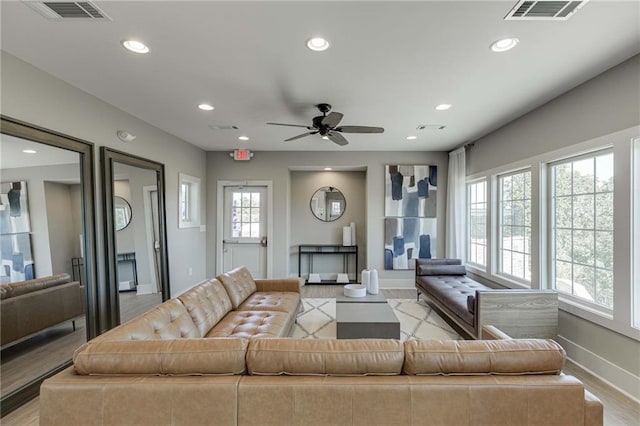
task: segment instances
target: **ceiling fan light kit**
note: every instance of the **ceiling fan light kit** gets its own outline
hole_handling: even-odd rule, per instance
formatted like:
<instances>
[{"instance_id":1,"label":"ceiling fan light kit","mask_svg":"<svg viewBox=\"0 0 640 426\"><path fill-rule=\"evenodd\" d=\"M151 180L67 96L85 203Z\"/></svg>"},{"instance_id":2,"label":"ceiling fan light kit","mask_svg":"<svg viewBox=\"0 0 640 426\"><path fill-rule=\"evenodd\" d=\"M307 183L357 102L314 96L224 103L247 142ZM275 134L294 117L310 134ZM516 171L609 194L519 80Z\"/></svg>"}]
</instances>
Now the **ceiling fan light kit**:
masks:
<instances>
[{"instance_id":1,"label":"ceiling fan light kit","mask_svg":"<svg viewBox=\"0 0 640 426\"><path fill-rule=\"evenodd\" d=\"M312 118L312 126L307 126L294 124L276 123L269 122L268 125L274 125L305 128L310 131L284 140L291 141L315 134L320 134L322 139L329 140L341 146L347 145L349 141L340 133L383 133L385 129L381 127L361 126L356 126L352 125L346 126L338 126L344 115L338 112L331 112L332 105L325 103L320 103L315 106L323 114Z\"/></svg>"}]
</instances>

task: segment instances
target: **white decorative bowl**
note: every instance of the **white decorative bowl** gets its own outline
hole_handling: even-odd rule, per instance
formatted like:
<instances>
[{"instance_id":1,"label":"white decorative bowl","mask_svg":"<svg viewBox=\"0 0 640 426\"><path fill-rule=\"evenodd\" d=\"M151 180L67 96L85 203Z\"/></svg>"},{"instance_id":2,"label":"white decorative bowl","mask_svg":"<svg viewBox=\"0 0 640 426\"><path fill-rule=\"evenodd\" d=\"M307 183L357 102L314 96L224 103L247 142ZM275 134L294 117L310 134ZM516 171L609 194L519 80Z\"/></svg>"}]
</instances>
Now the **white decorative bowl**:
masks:
<instances>
[{"instance_id":1,"label":"white decorative bowl","mask_svg":"<svg viewBox=\"0 0 640 426\"><path fill-rule=\"evenodd\" d=\"M344 294L345 296L355 298L362 297L366 296L366 287L363 285L353 284L349 284L344 286Z\"/></svg>"}]
</instances>

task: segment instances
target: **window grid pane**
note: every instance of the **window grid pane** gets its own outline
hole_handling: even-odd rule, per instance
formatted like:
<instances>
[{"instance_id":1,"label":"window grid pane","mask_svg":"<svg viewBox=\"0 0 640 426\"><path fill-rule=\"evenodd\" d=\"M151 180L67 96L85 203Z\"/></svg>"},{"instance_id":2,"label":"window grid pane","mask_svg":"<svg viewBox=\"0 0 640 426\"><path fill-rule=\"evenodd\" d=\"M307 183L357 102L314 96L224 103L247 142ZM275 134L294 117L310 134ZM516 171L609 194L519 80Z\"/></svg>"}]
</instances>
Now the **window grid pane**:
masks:
<instances>
[{"instance_id":1,"label":"window grid pane","mask_svg":"<svg viewBox=\"0 0 640 426\"><path fill-rule=\"evenodd\" d=\"M585 300L609 309L613 309L613 153L608 153L588 157L551 166L552 194L552 243L553 275L551 280L557 290Z\"/></svg>"},{"instance_id":2,"label":"window grid pane","mask_svg":"<svg viewBox=\"0 0 640 426\"><path fill-rule=\"evenodd\" d=\"M260 193L252 193L234 192L232 196L232 201L231 224L233 238L260 238Z\"/></svg>"},{"instance_id":3,"label":"window grid pane","mask_svg":"<svg viewBox=\"0 0 640 426\"><path fill-rule=\"evenodd\" d=\"M514 277L526 282L530 282L531 278L530 254L531 250L531 171L525 171L517 173L499 177L499 198L500 212L498 230L499 234L498 241L498 272Z\"/></svg>"},{"instance_id":4,"label":"window grid pane","mask_svg":"<svg viewBox=\"0 0 640 426\"><path fill-rule=\"evenodd\" d=\"M486 233L487 215L487 200L486 181L471 183L467 185L468 199L468 234L467 250L469 263L475 264L481 266L486 266L486 250L487 242Z\"/></svg>"}]
</instances>

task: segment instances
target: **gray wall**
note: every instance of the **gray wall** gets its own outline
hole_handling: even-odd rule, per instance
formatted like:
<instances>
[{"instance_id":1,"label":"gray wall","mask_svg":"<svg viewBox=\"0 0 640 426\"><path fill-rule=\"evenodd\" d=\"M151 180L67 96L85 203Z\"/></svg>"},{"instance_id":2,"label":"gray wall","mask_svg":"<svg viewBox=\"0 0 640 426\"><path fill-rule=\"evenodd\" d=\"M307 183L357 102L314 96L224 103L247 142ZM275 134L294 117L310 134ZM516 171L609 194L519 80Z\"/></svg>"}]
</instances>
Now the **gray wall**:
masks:
<instances>
[{"instance_id":1,"label":"gray wall","mask_svg":"<svg viewBox=\"0 0 640 426\"><path fill-rule=\"evenodd\" d=\"M52 251L50 245L56 243L51 243L49 229L56 224L50 224L47 212L47 200L45 194L45 181L79 181L79 168L78 164L69 164L41 167L30 167L3 169L0 177L3 182L10 181L27 181L29 210L31 225L31 241L36 277L51 276L55 272L52 263ZM71 272L70 267L67 272ZM71 207L67 206L67 210Z\"/></svg>"},{"instance_id":2,"label":"gray wall","mask_svg":"<svg viewBox=\"0 0 640 426\"><path fill-rule=\"evenodd\" d=\"M447 174L448 156L445 152L406 152L387 151L365 152L324 152L292 151L274 152L256 152L254 158L248 162L234 162L227 152L207 152L207 230L207 272L210 277L222 271L216 271L216 225L217 181L222 180L269 180L273 182L274 234L270 237L274 253L272 277L285 276L292 270L290 266L292 237L291 232L291 170L316 169L331 166L335 169L346 168L366 168L366 190L365 194L366 234L359 237L364 237L366 242L366 258L361 267L377 268L380 272L380 285L389 288L398 287L413 288L414 271L384 271L384 164L423 164L438 165L440 177L437 196L438 208L438 253L444 253L445 207L446 179L441 178Z\"/></svg>"},{"instance_id":3,"label":"gray wall","mask_svg":"<svg viewBox=\"0 0 640 426\"><path fill-rule=\"evenodd\" d=\"M79 235L77 232L77 225L73 221L74 213L71 211L75 208L79 210L79 205L73 205L70 185L53 182L44 182L49 239L51 248L50 252L51 256L51 265L53 274L66 273L72 274L71 257L80 257L80 244Z\"/></svg>"},{"instance_id":4,"label":"gray wall","mask_svg":"<svg viewBox=\"0 0 640 426\"><path fill-rule=\"evenodd\" d=\"M467 158L468 174L477 174L499 166L522 160L537 155L635 126L640 125L640 56L635 56L496 131L476 141ZM561 311L559 317L559 336L570 357L637 398L640 373L640 342L565 311ZM630 180L631 176L621 176L622 180ZM629 270L629 265L619 265L624 269Z\"/></svg>"},{"instance_id":5,"label":"gray wall","mask_svg":"<svg viewBox=\"0 0 640 426\"><path fill-rule=\"evenodd\" d=\"M356 237L359 248L359 270L364 269L366 256L366 171L324 171L318 172L292 171L290 175L291 185L290 265L289 274L297 275L298 269L298 260L297 253L299 244L336 244L343 245L342 228L352 222L356 223ZM312 214L310 207L310 200L317 189L330 185L340 190L346 199L346 208L342 217L332 222L322 222ZM342 256L315 256L314 261L314 272L342 272ZM350 262L350 272L354 272L355 262ZM306 271L305 264L303 259L303 271ZM335 279L334 275L325 279Z\"/></svg>"},{"instance_id":6,"label":"gray wall","mask_svg":"<svg viewBox=\"0 0 640 426\"><path fill-rule=\"evenodd\" d=\"M96 150L95 166L99 172L99 147L106 146L165 164L166 179L167 231L170 277L172 294L177 295L205 278L206 252L205 233L196 228L178 229L178 173L182 172L194 176L203 178L206 174L204 151L96 98L69 84L46 73L3 51L1 56L2 66L1 86L2 98L2 113L7 116L83 139L95 144ZM99 278L104 276L102 213L100 206L101 188L98 175L96 190L97 199L96 214L98 228L97 243L99 266ZM138 139L128 144L122 143L116 136L117 130L125 130L136 135ZM202 195L206 194L206 182L202 179ZM192 267L192 274L187 273ZM100 287L105 288L102 281Z\"/></svg>"}]
</instances>

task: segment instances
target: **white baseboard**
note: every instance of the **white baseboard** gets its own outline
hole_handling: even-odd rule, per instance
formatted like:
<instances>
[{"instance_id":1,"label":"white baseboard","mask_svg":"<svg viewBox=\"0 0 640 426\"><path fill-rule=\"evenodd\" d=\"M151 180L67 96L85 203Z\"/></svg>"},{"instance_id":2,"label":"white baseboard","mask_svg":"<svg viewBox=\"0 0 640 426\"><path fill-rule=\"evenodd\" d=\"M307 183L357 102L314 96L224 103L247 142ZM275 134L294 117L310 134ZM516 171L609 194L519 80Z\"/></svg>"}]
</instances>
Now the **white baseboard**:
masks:
<instances>
[{"instance_id":1,"label":"white baseboard","mask_svg":"<svg viewBox=\"0 0 640 426\"><path fill-rule=\"evenodd\" d=\"M139 284L136 288L136 294L139 295L152 294L157 293L155 286L153 284L147 283L149 284Z\"/></svg>"},{"instance_id":2,"label":"white baseboard","mask_svg":"<svg viewBox=\"0 0 640 426\"><path fill-rule=\"evenodd\" d=\"M583 369L640 404L640 394L638 394L640 387L640 378L612 363L606 359L583 347L559 335L557 340L565 350L569 359Z\"/></svg>"}]
</instances>

